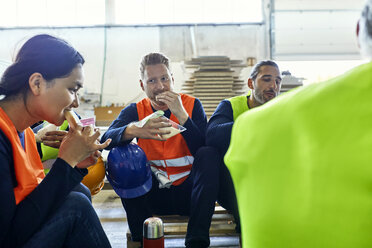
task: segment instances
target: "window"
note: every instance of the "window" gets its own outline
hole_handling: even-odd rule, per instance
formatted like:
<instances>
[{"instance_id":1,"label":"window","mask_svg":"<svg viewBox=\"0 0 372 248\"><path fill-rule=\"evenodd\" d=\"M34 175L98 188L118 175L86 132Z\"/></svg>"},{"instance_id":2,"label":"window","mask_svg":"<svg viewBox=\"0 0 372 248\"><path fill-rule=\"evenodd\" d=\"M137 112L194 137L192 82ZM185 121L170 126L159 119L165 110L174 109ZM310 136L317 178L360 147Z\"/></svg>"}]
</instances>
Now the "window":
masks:
<instances>
[{"instance_id":1,"label":"window","mask_svg":"<svg viewBox=\"0 0 372 248\"><path fill-rule=\"evenodd\" d=\"M100 25L104 24L105 20L105 0L65 0L61 1L57 0L13 0L11 1L0 1L0 26L5 27L30 26L73 26Z\"/></svg>"},{"instance_id":2,"label":"window","mask_svg":"<svg viewBox=\"0 0 372 248\"><path fill-rule=\"evenodd\" d=\"M110 24L126 25L147 24L175 24L214 23L218 24L225 23L255 23L263 21L262 0L151 0L113 0L109 1L101 0L9 0L5 1L0 1L0 27L39 26L80 26L105 25L106 8L105 4L112 4L112 6L108 6L108 10L114 9L112 15L108 17Z\"/></svg>"},{"instance_id":3,"label":"window","mask_svg":"<svg viewBox=\"0 0 372 248\"><path fill-rule=\"evenodd\" d=\"M326 61L276 61L281 71L290 71L292 75L298 78L304 78L304 85L313 83L322 82L335 77L342 74L355 67L366 62L367 61L361 60L339 60L335 61L331 60Z\"/></svg>"},{"instance_id":4,"label":"window","mask_svg":"<svg viewBox=\"0 0 372 248\"><path fill-rule=\"evenodd\" d=\"M263 18L262 4L261 0L174 0L116 0L115 5L115 12L116 24L171 24L216 23L239 23L262 22Z\"/></svg>"}]
</instances>

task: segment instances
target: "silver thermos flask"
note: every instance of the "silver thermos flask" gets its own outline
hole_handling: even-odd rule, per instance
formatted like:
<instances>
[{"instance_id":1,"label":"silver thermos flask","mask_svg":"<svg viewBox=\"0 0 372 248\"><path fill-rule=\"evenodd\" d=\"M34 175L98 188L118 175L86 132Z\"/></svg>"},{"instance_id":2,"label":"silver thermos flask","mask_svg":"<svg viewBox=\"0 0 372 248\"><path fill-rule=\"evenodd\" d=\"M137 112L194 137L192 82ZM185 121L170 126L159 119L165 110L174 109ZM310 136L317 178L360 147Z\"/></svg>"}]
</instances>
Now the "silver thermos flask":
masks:
<instances>
[{"instance_id":1,"label":"silver thermos flask","mask_svg":"<svg viewBox=\"0 0 372 248\"><path fill-rule=\"evenodd\" d=\"M161 219L156 217L150 217L145 220L143 224L143 248L164 248L164 228L163 223Z\"/></svg>"}]
</instances>

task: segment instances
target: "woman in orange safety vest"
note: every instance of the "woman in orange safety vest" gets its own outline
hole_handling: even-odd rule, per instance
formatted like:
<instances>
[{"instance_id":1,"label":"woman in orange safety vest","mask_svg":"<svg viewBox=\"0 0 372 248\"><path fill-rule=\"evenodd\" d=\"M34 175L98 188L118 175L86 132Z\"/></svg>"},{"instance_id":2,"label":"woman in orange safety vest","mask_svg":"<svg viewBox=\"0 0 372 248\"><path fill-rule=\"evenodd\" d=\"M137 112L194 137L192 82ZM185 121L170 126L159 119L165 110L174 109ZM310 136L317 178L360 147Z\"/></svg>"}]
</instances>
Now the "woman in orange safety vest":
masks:
<instances>
[{"instance_id":1,"label":"woman in orange safety vest","mask_svg":"<svg viewBox=\"0 0 372 248\"><path fill-rule=\"evenodd\" d=\"M40 158L37 151L35 138L30 126L34 123L45 120L56 125L61 125L65 119L64 113L72 108L78 107L77 92L83 85L84 78L82 65L85 63L83 57L64 40L48 35L36 35L25 42L19 51L14 62L5 70L0 83L0 141L0 193L2 200L0 207L0 247L111 247L96 214L86 195L74 190L87 172L86 165L83 161L98 150L106 147L110 141L103 144L96 143L99 132L90 135L91 128L84 128L79 125L70 128L68 133L61 143L58 157L49 173L45 176Z\"/></svg>"}]
</instances>

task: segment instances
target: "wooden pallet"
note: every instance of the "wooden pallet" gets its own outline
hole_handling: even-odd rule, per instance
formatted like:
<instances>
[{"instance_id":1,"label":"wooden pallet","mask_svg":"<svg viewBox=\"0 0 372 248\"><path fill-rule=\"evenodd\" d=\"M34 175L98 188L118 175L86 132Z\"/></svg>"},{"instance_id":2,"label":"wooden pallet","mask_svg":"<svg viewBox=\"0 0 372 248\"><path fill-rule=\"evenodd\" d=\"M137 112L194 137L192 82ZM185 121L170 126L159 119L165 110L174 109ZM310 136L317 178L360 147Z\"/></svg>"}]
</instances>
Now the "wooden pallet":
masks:
<instances>
[{"instance_id":1,"label":"wooden pallet","mask_svg":"<svg viewBox=\"0 0 372 248\"><path fill-rule=\"evenodd\" d=\"M240 236L235 232L235 225L233 216L226 211L225 209L218 205L216 205L214 214L212 217L212 221L210 229L210 235L211 239L214 237L218 237L223 239L224 237L229 238L229 237L234 239L235 245ZM182 247L187 230L188 218L187 216L171 215L165 215L161 216L156 216L161 218L164 224L164 229L165 243L169 242L178 244L177 247ZM126 238L127 236L127 248L135 248L140 247L140 242L131 242L131 234L128 228ZM235 246L231 245L231 247L239 247Z\"/></svg>"}]
</instances>

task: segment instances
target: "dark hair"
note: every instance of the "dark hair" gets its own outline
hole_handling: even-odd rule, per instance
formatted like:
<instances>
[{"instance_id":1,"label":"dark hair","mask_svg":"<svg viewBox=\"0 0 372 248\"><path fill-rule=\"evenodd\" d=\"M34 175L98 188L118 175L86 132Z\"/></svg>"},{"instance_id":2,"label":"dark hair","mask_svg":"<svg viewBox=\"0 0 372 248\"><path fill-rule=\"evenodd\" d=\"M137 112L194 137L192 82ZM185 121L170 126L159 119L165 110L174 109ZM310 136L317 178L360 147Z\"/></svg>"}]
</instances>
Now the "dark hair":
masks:
<instances>
[{"instance_id":1,"label":"dark hair","mask_svg":"<svg viewBox=\"0 0 372 248\"><path fill-rule=\"evenodd\" d=\"M358 39L361 55L366 58L371 59L372 57L372 41L371 43L372 35L372 2L371 0L367 0L363 8L360 19L359 18L358 26L359 30L357 30L358 34Z\"/></svg>"},{"instance_id":2,"label":"dark hair","mask_svg":"<svg viewBox=\"0 0 372 248\"><path fill-rule=\"evenodd\" d=\"M140 65L141 78L143 79L144 77L145 67L149 65L164 64L169 70L169 59L164 55L160 53L152 53L145 55L142 59Z\"/></svg>"},{"instance_id":3,"label":"dark hair","mask_svg":"<svg viewBox=\"0 0 372 248\"><path fill-rule=\"evenodd\" d=\"M371 21L372 17L372 13L370 7L371 9L371 1L366 1L366 3L362 11L361 16L362 17L364 18L365 22L364 22L366 30L366 35L367 33L370 38L372 35L372 25Z\"/></svg>"},{"instance_id":4,"label":"dark hair","mask_svg":"<svg viewBox=\"0 0 372 248\"><path fill-rule=\"evenodd\" d=\"M28 80L31 75L36 72L40 73L46 81L50 81L53 79L66 77L70 74L77 64L84 64L85 61L81 54L68 43L62 39L45 34L43 34L34 36L28 40L23 45L19 51L13 64L9 66L3 74L0 84L0 95L10 96L17 95L22 92L24 96L29 88Z\"/></svg>"},{"instance_id":5,"label":"dark hair","mask_svg":"<svg viewBox=\"0 0 372 248\"><path fill-rule=\"evenodd\" d=\"M253 67L251 72L250 77L252 80L255 80L259 72L261 67L264 66L273 66L277 68L279 71L279 67L278 66L274 61L270 60L263 60L265 61L261 61L254 65L254 67Z\"/></svg>"}]
</instances>

